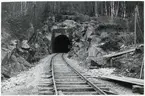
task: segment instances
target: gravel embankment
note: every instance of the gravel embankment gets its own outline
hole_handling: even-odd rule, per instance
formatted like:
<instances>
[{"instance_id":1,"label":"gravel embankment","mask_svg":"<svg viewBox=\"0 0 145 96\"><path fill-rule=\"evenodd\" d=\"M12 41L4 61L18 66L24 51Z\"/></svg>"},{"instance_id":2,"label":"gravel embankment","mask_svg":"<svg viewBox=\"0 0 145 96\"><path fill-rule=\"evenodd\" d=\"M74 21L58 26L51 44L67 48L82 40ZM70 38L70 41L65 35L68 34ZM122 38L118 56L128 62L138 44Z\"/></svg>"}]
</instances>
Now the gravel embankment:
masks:
<instances>
[{"instance_id":1,"label":"gravel embankment","mask_svg":"<svg viewBox=\"0 0 145 96\"><path fill-rule=\"evenodd\" d=\"M2 95L37 95L38 93L38 88L37 84L38 85L41 78L41 74L44 73L45 70L44 69L47 65L48 67L48 58L52 56L53 55L50 55L46 57L39 62L36 66L32 68L27 71L24 71L19 74L18 75L7 80L2 81L1 84L1 91Z\"/></svg>"},{"instance_id":2,"label":"gravel embankment","mask_svg":"<svg viewBox=\"0 0 145 96\"><path fill-rule=\"evenodd\" d=\"M77 60L69 59L68 60L67 55L64 56L67 58L68 63L72 64L72 66L73 66L82 73L86 75L87 73L87 75L91 75L93 77L105 76L109 76L116 75L111 73L113 73L115 69L113 68L106 68L92 69L87 69L81 66L79 66L79 62L75 61ZM89 78L89 80L91 80L93 82L98 82L103 84L107 84L105 85L111 89L111 90L116 92L120 95L141 95L137 93L132 93L132 89L128 88L122 86L117 83L106 81L101 79L93 78Z\"/></svg>"}]
</instances>

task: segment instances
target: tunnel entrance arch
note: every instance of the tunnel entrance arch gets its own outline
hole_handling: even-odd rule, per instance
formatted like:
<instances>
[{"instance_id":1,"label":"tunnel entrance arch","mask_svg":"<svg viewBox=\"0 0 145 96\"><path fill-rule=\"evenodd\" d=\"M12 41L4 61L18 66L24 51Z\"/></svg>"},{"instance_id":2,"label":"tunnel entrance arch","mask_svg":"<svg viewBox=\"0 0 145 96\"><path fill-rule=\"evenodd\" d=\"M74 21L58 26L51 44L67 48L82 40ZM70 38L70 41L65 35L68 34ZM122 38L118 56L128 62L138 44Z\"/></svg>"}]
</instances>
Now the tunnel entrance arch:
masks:
<instances>
[{"instance_id":1,"label":"tunnel entrance arch","mask_svg":"<svg viewBox=\"0 0 145 96\"><path fill-rule=\"evenodd\" d=\"M65 35L60 35L56 37L55 37L52 42L52 52L55 53L66 53L70 51L71 42L67 36Z\"/></svg>"}]
</instances>

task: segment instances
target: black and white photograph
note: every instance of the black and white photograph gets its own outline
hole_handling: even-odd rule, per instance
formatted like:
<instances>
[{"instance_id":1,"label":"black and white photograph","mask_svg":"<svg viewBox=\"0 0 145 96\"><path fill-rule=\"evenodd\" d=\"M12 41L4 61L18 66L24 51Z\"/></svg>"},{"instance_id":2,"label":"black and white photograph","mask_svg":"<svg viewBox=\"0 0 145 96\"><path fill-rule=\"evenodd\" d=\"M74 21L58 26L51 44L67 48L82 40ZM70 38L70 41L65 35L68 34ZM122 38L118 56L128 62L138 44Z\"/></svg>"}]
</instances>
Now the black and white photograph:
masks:
<instances>
[{"instance_id":1,"label":"black and white photograph","mask_svg":"<svg viewBox=\"0 0 145 96\"><path fill-rule=\"evenodd\" d=\"M132 96L140 95L144 95L144 0L128 1L115 1L117 0L109 1L98 0L88 1L68 1L51 0L45 1L26 1L22 0L16 1L7 0L5 1L1 1L1 95L134 95Z\"/></svg>"}]
</instances>

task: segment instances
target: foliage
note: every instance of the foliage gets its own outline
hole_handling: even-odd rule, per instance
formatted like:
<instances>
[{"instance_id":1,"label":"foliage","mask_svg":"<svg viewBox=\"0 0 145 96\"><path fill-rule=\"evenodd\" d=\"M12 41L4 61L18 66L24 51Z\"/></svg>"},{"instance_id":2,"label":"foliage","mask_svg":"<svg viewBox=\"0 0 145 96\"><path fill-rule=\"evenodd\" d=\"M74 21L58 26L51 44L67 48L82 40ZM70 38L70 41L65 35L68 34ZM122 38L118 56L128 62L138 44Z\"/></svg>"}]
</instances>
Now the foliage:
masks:
<instances>
[{"instance_id":1,"label":"foliage","mask_svg":"<svg viewBox=\"0 0 145 96\"><path fill-rule=\"evenodd\" d=\"M14 35L18 38L20 39L21 38L25 38L26 40L27 35L25 35L29 33L26 33L27 29L30 27L29 24L30 23L29 18L28 16L22 16L15 19L16 18L13 18L9 19L8 22L10 24L10 28L13 33L12 35Z\"/></svg>"}]
</instances>

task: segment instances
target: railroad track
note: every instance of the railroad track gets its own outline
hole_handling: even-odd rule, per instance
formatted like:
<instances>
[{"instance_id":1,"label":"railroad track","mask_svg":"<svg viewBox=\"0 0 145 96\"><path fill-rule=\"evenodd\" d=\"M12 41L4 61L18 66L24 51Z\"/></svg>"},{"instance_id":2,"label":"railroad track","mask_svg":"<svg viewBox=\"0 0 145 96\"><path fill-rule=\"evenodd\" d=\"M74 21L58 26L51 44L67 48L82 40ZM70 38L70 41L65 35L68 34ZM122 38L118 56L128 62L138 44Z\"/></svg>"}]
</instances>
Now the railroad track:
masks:
<instances>
[{"instance_id":1,"label":"railroad track","mask_svg":"<svg viewBox=\"0 0 145 96\"><path fill-rule=\"evenodd\" d=\"M40 84L40 95L111 95L109 94L114 95L112 94L116 95L117 94L113 92L103 84L98 83L94 83L87 79L88 75L84 75L80 72L79 72L66 61L63 55L64 54L56 54L51 58L50 65L50 69L49 73L45 73L45 76L43 78L43 83Z\"/></svg>"}]
</instances>

